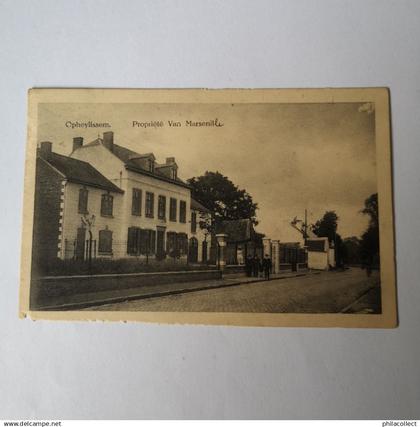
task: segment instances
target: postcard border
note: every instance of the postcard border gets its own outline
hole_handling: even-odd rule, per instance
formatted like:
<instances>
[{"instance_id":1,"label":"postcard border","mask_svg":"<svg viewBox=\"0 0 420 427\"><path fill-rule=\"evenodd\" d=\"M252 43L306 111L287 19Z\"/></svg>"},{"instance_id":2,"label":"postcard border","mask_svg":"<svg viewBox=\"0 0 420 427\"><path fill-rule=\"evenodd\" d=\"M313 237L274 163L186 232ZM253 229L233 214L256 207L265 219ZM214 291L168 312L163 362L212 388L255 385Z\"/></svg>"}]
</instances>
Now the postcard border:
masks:
<instances>
[{"instance_id":1,"label":"postcard border","mask_svg":"<svg viewBox=\"0 0 420 427\"><path fill-rule=\"evenodd\" d=\"M395 253L392 172L392 159L390 125L390 107L389 90L385 88L335 88L313 89L94 89L37 88L29 90L28 103L28 134L26 150L21 253L21 269L19 299L19 314L20 318L29 317L35 320L54 320L83 321L87 320L145 322L177 324L288 327L341 327L364 328L392 328L397 326L396 264ZM104 103L280 103L318 103L371 102L375 104L375 118L377 171L380 233L382 314L327 314L259 313L148 312L100 311L30 311L29 304L33 220L34 205L35 165L37 138L37 124L38 104L47 102Z\"/></svg>"}]
</instances>

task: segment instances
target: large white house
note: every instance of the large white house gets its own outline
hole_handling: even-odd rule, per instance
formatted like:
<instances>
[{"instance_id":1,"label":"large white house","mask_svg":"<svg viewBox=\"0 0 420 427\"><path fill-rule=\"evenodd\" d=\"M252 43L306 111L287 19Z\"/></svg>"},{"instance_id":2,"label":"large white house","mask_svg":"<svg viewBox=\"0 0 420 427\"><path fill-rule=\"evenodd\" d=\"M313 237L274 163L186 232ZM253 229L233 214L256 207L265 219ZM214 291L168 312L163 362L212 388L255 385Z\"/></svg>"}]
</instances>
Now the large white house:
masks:
<instances>
[{"instance_id":1,"label":"large white house","mask_svg":"<svg viewBox=\"0 0 420 427\"><path fill-rule=\"evenodd\" d=\"M82 137L73 138L73 150L69 157L88 163L122 192L121 199L111 216L115 218L110 256L114 258L155 256L158 260L168 257L186 257L188 253L191 262L207 261L207 237L199 225L199 217L206 214L206 208L192 200L190 186L178 177L178 167L173 157L169 157L160 165L152 153L140 154L115 143L113 132L104 132L103 137L85 144ZM80 216L75 209L74 216Z\"/></svg>"}]
</instances>

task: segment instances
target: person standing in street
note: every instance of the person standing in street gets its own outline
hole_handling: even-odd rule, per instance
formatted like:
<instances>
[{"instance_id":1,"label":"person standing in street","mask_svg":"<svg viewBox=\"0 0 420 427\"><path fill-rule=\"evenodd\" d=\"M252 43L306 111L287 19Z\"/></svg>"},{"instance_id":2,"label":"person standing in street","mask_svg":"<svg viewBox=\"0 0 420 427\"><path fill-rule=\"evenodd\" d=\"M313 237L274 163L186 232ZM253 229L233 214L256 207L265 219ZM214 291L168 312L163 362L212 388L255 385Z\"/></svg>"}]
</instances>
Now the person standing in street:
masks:
<instances>
[{"instance_id":1,"label":"person standing in street","mask_svg":"<svg viewBox=\"0 0 420 427\"><path fill-rule=\"evenodd\" d=\"M259 273L260 261L258 256L256 255L255 255L252 260L252 273L254 277L258 277Z\"/></svg>"},{"instance_id":2,"label":"person standing in street","mask_svg":"<svg viewBox=\"0 0 420 427\"><path fill-rule=\"evenodd\" d=\"M269 280L272 267L272 262L270 256L267 254L266 254L262 262L263 272L264 270L264 276L266 280Z\"/></svg>"},{"instance_id":3,"label":"person standing in street","mask_svg":"<svg viewBox=\"0 0 420 427\"><path fill-rule=\"evenodd\" d=\"M247 278L252 276L253 262L253 261L250 255L248 255L245 260L245 268Z\"/></svg>"}]
</instances>

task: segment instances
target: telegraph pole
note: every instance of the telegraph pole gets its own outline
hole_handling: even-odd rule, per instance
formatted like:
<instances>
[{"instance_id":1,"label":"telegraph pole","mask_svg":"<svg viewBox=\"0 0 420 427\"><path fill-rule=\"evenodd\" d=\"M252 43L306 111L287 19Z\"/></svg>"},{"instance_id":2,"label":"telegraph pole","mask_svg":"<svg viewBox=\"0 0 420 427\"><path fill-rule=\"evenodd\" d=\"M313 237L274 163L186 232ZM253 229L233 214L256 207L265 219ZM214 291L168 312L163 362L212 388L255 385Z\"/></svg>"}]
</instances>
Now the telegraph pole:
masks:
<instances>
[{"instance_id":1,"label":"telegraph pole","mask_svg":"<svg viewBox=\"0 0 420 427\"><path fill-rule=\"evenodd\" d=\"M305 240L305 244L309 236L308 233L308 226L307 213L307 209L305 209L304 214L304 220L298 219L296 216L290 223L290 225L295 229L302 234L303 239ZM297 226L300 222L301 226Z\"/></svg>"}]
</instances>

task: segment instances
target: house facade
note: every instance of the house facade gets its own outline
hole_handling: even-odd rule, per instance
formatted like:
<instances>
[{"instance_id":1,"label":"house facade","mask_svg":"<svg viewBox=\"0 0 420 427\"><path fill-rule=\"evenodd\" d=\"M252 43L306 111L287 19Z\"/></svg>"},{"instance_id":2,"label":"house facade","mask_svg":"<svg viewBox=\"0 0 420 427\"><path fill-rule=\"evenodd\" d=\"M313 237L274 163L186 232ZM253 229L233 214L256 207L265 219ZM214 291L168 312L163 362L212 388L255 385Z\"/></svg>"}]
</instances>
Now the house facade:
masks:
<instances>
[{"instance_id":1,"label":"house facade","mask_svg":"<svg viewBox=\"0 0 420 427\"><path fill-rule=\"evenodd\" d=\"M113 247L112 243L118 229L117 218L121 211L123 199L123 191L108 180L88 163L52 152L52 142L42 142L37 152L36 167L33 245L33 260L37 266L44 266L55 259L86 259L89 255L95 257L103 257L112 256Z\"/></svg>"},{"instance_id":2,"label":"house facade","mask_svg":"<svg viewBox=\"0 0 420 427\"><path fill-rule=\"evenodd\" d=\"M90 164L123 193L121 204L115 214L116 224L112 252L113 258L142 258L155 257L160 260L169 257L176 259L180 258L193 262L206 262L206 236L199 226L198 217L205 211L204 207L191 201L191 187L178 177L178 167L173 157L169 157L160 165L152 153L140 154L115 143L113 132L105 132L102 137L84 145L82 137L73 138L73 150L70 157Z\"/></svg>"}]
</instances>

